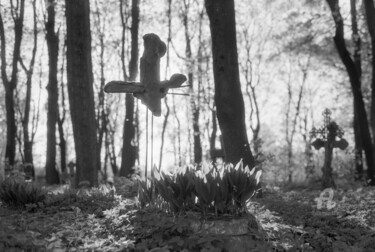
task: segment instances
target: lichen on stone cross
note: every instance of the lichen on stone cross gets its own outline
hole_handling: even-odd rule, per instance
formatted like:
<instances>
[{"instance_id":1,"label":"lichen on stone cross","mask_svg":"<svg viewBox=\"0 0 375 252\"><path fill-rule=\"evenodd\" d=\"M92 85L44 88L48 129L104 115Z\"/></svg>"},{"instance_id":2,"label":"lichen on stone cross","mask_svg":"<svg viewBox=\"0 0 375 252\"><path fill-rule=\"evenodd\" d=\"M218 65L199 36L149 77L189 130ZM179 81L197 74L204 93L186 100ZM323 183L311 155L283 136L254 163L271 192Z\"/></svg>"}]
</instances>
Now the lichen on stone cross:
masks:
<instances>
[{"instance_id":1,"label":"lichen on stone cross","mask_svg":"<svg viewBox=\"0 0 375 252\"><path fill-rule=\"evenodd\" d=\"M134 97L138 98L152 112L154 116L161 116L161 99L166 96L170 88L178 88L188 79L182 74L173 74L169 80L160 81L160 58L164 56L166 52L166 44L155 34L151 33L143 36L144 44L144 51L140 61L140 82L112 81L106 84L103 90L108 93L133 93Z\"/></svg>"}]
</instances>

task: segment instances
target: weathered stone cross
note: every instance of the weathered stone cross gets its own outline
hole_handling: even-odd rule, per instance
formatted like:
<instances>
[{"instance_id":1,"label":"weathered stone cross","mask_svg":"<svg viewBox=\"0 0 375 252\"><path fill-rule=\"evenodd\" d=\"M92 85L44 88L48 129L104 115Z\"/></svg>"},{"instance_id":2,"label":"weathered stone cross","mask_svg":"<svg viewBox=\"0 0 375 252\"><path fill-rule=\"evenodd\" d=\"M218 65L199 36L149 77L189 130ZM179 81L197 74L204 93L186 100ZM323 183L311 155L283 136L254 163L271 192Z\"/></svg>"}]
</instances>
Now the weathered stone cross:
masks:
<instances>
[{"instance_id":1,"label":"weathered stone cross","mask_svg":"<svg viewBox=\"0 0 375 252\"><path fill-rule=\"evenodd\" d=\"M333 137L332 144L333 144L333 148L339 148L342 150L346 149L348 145L348 142L343 138L344 132L333 120L331 123L331 117L330 119L331 112L329 109L325 109L322 114L323 114L324 120L324 124L321 128L317 129L314 126L310 132L311 137L316 139L312 142L312 146L317 150L318 150L322 147L326 148L325 144L327 144L330 137L329 136ZM340 140L336 141L335 138L336 136L340 138Z\"/></svg>"},{"instance_id":2,"label":"weathered stone cross","mask_svg":"<svg viewBox=\"0 0 375 252\"><path fill-rule=\"evenodd\" d=\"M152 112L154 116L161 116L161 99L165 97L170 88L178 88L188 79L182 74L173 74L170 79L171 80L160 81L160 58L164 56L166 52L166 44L155 34L150 33L143 36L144 44L144 51L140 61L140 82L112 81L106 84L103 91L110 93L133 93L134 97L138 98Z\"/></svg>"},{"instance_id":3,"label":"weathered stone cross","mask_svg":"<svg viewBox=\"0 0 375 252\"><path fill-rule=\"evenodd\" d=\"M318 151L321 147L325 147L325 154L324 165L322 169L323 173L323 187L325 188L332 187L336 187L332 176L332 169L331 165L332 159L333 148L340 148L342 151L348 147L348 142L343 138L344 132L337 124L337 123L333 121L331 123L331 117L330 119L331 112L328 108L323 111L324 120L324 124L321 128L317 129L314 126L310 133L311 137L316 139L310 144ZM336 136L340 138L340 140L336 141Z\"/></svg>"}]
</instances>

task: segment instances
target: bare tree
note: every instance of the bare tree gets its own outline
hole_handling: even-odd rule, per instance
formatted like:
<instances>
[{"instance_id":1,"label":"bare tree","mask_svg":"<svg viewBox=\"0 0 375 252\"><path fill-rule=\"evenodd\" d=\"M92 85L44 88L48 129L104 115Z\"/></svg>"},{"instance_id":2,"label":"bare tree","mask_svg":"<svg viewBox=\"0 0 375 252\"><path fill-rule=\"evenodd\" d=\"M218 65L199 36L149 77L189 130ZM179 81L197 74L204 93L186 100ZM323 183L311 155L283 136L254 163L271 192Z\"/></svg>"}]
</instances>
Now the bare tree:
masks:
<instances>
[{"instance_id":1,"label":"bare tree","mask_svg":"<svg viewBox=\"0 0 375 252\"><path fill-rule=\"evenodd\" d=\"M351 0L351 11L352 33L352 39L354 43L353 57L359 77L359 81L361 81L362 70L361 63L361 40L360 35L358 31L357 14L356 7L356 0ZM356 175L356 179L361 180L363 175L363 158L362 151L363 153L362 142L360 132L360 127L357 116L358 115L358 111L355 101L353 105L355 111L353 120L355 143L355 155Z\"/></svg>"},{"instance_id":2,"label":"bare tree","mask_svg":"<svg viewBox=\"0 0 375 252\"><path fill-rule=\"evenodd\" d=\"M260 153L261 141L259 136L260 132L260 111L258 98L257 94L257 90L261 82L260 66L262 62L262 53L266 44L266 40L264 39L260 42L258 51L258 55L255 61L252 58L251 51L253 42L250 36L248 27L244 27L243 32L243 37L245 41L245 44L244 48L246 53L244 64L240 64L242 68L246 82L246 93L249 100L250 109L249 116L250 129L251 129L253 137L252 137L254 148L254 153L256 156Z\"/></svg>"},{"instance_id":3,"label":"bare tree","mask_svg":"<svg viewBox=\"0 0 375 252\"><path fill-rule=\"evenodd\" d=\"M167 127L168 120L170 113L170 109L168 103L168 96L166 96L164 100L164 103L166 107L166 111L164 114L164 118L162 127L161 138L161 143L159 155L159 164L158 168L160 169L162 164L165 138L165 134ZM171 29L172 25L171 20L172 22L171 10L172 0L168 0L168 7L167 11L168 23L168 35L166 47L167 47L166 54L166 61L165 76L169 75L168 74L169 69L170 57L169 51L171 39Z\"/></svg>"},{"instance_id":4,"label":"bare tree","mask_svg":"<svg viewBox=\"0 0 375 252\"><path fill-rule=\"evenodd\" d=\"M13 52L11 66L11 75L9 79L7 72L6 47L6 43L4 25L2 14L0 10L0 39L1 43L0 47L1 51L1 76L5 91L5 95L7 130L7 141L5 153L5 159L10 163L8 164L13 165L15 161L17 128L15 114L14 93L18 83L18 64L20 56L21 44L23 33L23 27L25 7L25 0L17 0L15 6L13 1L10 1L12 18L14 22L14 37Z\"/></svg>"},{"instance_id":5,"label":"bare tree","mask_svg":"<svg viewBox=\"0 0 375 252\"><path fill-rule=\"evenodd\" d=\"M202 82L200 77L198 84L197 91L194 91L193 81L194 79L194 67L195 61L193 58L191 47L191 37L189 29L189 14L190 4L191 4L189 0L184 0L183 3L184 5L183 22L185 30L185 37L186 45L185 49L186 63L188 71L188 84L190 88L190 100L192 115L193 132L194 146L194 163L199 165L202 161L202 148L200 136L199 120L200 112L200 86ZM202 24L202 18L203 12L201 12L199 23L199 35L198 62L198 67L201 67L201 50Z\"/></svg>"},{"instance_id":6,"label":"bare tree","mask_svg":"<svg viewBox=\"0 0 375 252\"><path fill-rule=\"evenodd\" d=\"M99 50L98 55L100 72L99 70L100 78L99 85L97 89L98 102L96 110L97 146L98 153L97 158L98 171L102 170L101 169L101 152L103 143L103 139L105 135L105 131L107 130L107 124L106 126L107 118L105 104L104 86L106 81L104 72L106 63L104 56L106 46L105 45L105 20L104 16L108 13L102 13L102 6L100 6L98 1L96 0L94 7L94 27L95 27L99 42ZM104 175L106 175L106 170L104 170ZM103 177L106 179L106 176Z\"/></svg>"},{"instance_id":7,"label":"bare tree","mask_svg":"<svg viewBox=\"0 0 375 252\"><path fill-rule=\"evenodd\" d=\"M298 91L297 100L295 104L293 104L293 91L291 83L291 75L287 83L288 97L287 107L286 114L286 129L285 127L286 132L287 152L287 159L288 181L290 183L292 182L293 170L293 146L297 125L297 121L299 117L301 110L301 106L305 88L307 78L308 70L310 63L310 55L308 55L305 65L299 61L299 66L302 72L302 79L301 84ZM293 117L291 115L292 111L294 111Z\"/></svg>"},{"instance_id":8,"label":"bare tree","mask_svg":"<svg viewBox=\"0 0 375 252\"><path fill-rule=\"evenodd\" d=\"M47 139L46 162L46 180L47 184L55 184L59 183L59 177L58 173L56 169L56 128L58 117L59 112L58 103L58 83L57 79L58 65L58 57L59 43L58 32L55 31L55 4L56 4L54 0L49 0L47 3L47 19L45 23L47 47L48 47L49 63L48 83L47 88L48 93L47 110Z\"/></svg>"},{"instance_id":9,"label":"bare tree","mask_svg":"<svg viewBox=\"0 0 375 252\"><path fill-rule=\"evenodd\" d=\"M65 135L64 126L66 115L66 107L65 90L64 77L63 79L64 73L65 60L66 52L65 54L66 43L64 43L63 50L62 58L62 62L60 72L61 72L60 89L61 98L60 101L60 106L58 106L57 115L57 122L59 135L59 139L60 159L61 171L62 173L66 171L67 163L66 158L66 142Z\"/></svg>"},{"instance_id":10,"label":"bare tree","mask_svg":"<svg viewBox=\"0 0 375 252\"><path fill-rule=\"evenodd\" d=\"M372 89L371 96L371 127L374 139L373 144L375 144L375 11L374 2L372 1L368 1L364 0L363 2L365 7L367 25L371 39L372 61L372 74L371 85ZM372 184L375 185L375 167L369 167L367 171L371 170L372 171L368 172L369 179L372 179ZM375 149L373 149L373 157L375 157Z\"/></svg>"},{"instance_id":11,"label":"bare tree","mask_svg":"<svg viewBox=\"0 0 375 252\"><path fill-rule=\"evenodd\" d=\"M137 147L135 144L135 137L134 114L134 98L132 94L126 94L126 112L123 131L123 138L122 159L120 172L120 176L128 176L132 174L134 170L135 163L137 156ZM139 55L138 50L138 41L139 19L139 4L138 0L132 0L132 4L131 15L132 19L131 30L131 55L129 63L129 81L135 81L138 73L138 59ZM124 21L124 14L122 8L122 1L120 0L121 18L122 22L123 30L124 31L126 27L126 23ZM122 62L123 68L124 77L126 80L125 62L124 64L125 58L122 58L123 64ZM122 42L122 52L126 51ZM121 54L124 56L124 53Z\"/></svg>"},{"instance_id":12,"label":"bare tree","mask_svg":"<svg viewBox=\"0 0 375 252\"><path fill-rule=\"evenodd\" d=\"M32 78L34 71L35 60L37 48L37 42L38 34L37 27L36 6L36 2L35 0L32 2L33 16L33 48L31 54L31 59L28 68L21 57L19 59L20 64L26 75L26 90L25 105L23 109L23 114L20 108L20 115L22 123L23 139L23 151L24 163L30 170L31 175L34 177L33 159L33 155L32 151L33 147L35 133L36 133L34 128L31 133L29 130L30 117L31 107L31 98L32 82Z\"/></svg>"},{"instance_id":13,"label":"bare tree","mask_svg":"<svg viewBox=\"0 0 375 252\"><path fill-rule=\"evenodd\" d=\"M340 12L339 4L338 0L327 0L328 5L329 5L336 28L335 35L333 39L336 46L336 48L349 76L352 91L354 100L357 110L354 110L354 113L357 113L357 117L361 135L363 146L366 156L367 165L368 167L367 172L368 180L370 185L375 185L375 176L374 157L373 148L369 126L361 89L360 75L358 72L356 65L351 56L346 46L346 43L344 37L344 26L343 19Z\"/></svg>"}]
</instances>

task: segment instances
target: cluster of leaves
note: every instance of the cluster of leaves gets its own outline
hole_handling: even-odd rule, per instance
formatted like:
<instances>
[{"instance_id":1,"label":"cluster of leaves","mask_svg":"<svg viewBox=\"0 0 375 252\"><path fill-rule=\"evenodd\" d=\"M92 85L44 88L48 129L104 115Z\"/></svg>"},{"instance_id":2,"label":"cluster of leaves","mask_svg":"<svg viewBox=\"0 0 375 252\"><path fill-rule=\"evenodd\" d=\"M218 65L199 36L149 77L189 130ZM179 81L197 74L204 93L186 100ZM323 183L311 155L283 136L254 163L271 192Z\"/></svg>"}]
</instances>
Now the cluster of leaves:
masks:
<instances>
[{"instance_id":1,"label":"cluster of leaves","mask_svg":"<svg viewBox=\"0 0 375 252\"><path fill-rule=\"evenodd\" d=\"M143 207L148 202L155 202L156 198L153 194L161 197L167 204L172 212L179 213L189 211L201 211L204 215L208 213L223 214L241 214L245 212L246 202L255 195L261 174L260 169L256 172L255 168L251 170L247 167L244 167L241 161L236 166L230 165L223 166L220 170L213 167L207 168L206 172L202 170L196 170L192 168L186 168L172 175L167 174L153 170L154 178L152 182L154 186L149 188L144 184L140 186L139 198Z\"/></svg>"},{"instance_id":2,"label":"cluster of leaves","mask_svg":"<svg viewBox=\"0 0 375 252\"><path fill-rule=\"evenodd\" d=\"M103 185L98 188L82 189L67 189L62 192L58 193L52 193L48 194L44 202L43 208L52 208L52 207L60 209L76 207L83 211L90 213L95 213L101 216L103 210L111 209L118 203L115 194L114 190Z\"/></svg>"},{"instance_id":3,"label":"cluster of leaves","mask_svg":"<svg viewBox=\"0 0 375 252\"><path fill-rule=\"evenodd\" d=\"M42 188L39 184L32 182L25 182L24 177L19 173L12 175L3 182L0 187L0 200L8 206L26 208L27 210L32 211L38 208L45 209L62 209L66 208L71 210L72 206L91 213L100 210L105 210L114 207L117 203L114 190L105 186L102 186L98 188L84 189L65 189L64 191L57 193L48 192L48 190Z\"/></svg>"},{"instance_id":4,"label":"cluster of leaves","mask_svg":"<svg viewBox=\"0 0 375 252\"><path fill-rule=\"evenodd\" d=\"M36 204L45 200L46 195L46 191L42 189L42 188L39 184L32 182L26 182L23 175L18 173L14 173L9 177L1 184L0 189L0 200L6 204L10 206L17 207L23 207L29 204Z\"/></svg>"}]
</instances>

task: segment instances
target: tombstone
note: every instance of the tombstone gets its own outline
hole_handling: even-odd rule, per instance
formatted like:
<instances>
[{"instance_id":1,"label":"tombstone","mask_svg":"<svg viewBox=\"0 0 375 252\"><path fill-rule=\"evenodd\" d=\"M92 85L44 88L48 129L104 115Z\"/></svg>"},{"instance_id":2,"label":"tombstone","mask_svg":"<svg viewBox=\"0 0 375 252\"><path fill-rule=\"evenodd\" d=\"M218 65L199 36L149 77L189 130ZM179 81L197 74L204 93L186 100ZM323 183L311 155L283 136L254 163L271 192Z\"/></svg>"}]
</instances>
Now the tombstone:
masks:
<instances>
[{"instance_id":1,"label":"tombstone","mask_svg":"<svg viewBox=\"0 0 375 252\"><path fill-rule=\"evenodd\" d=\"M23 171L25 175L25 181L30 182L34 180L35 178L35 174L34 167L32 163L23 163L22 165Z\"/></svg>"},{"instance_id":2,"label":"tombstone","mask_svg":"<svg viewBox=\"0 0 375 252\"><path fill-rule=\"evenodd\" d=\"M332 121L331 123L331 111L328 109L323 110L324 124L321 128L317 129L314 126L310 133L311 137L316 139L310 144L317 150L324 147L325 153L324 164L322 168L323 175L322 180L322 184L323 188L336 188L336 186L333 177L331 164L332 160L333 149L338 148L342 150L346 149L348 146L348 142L343 138L344 132L341 127L338 126L336 122ZM340 140L335 140L337 136Z\"/></svg>"},{"instance_id":3,"label":"tombstone","mask_svg":"<svg viewBox=\"0 0 375 252\"><path fill-rule=\"evenodd\" d=\"M74 183L75 169L76 164L72 161L70 161L67 166L69 170L69 178L67 178L67 181L69 185L73 187Z\"/></svg>"}]
</instances>

